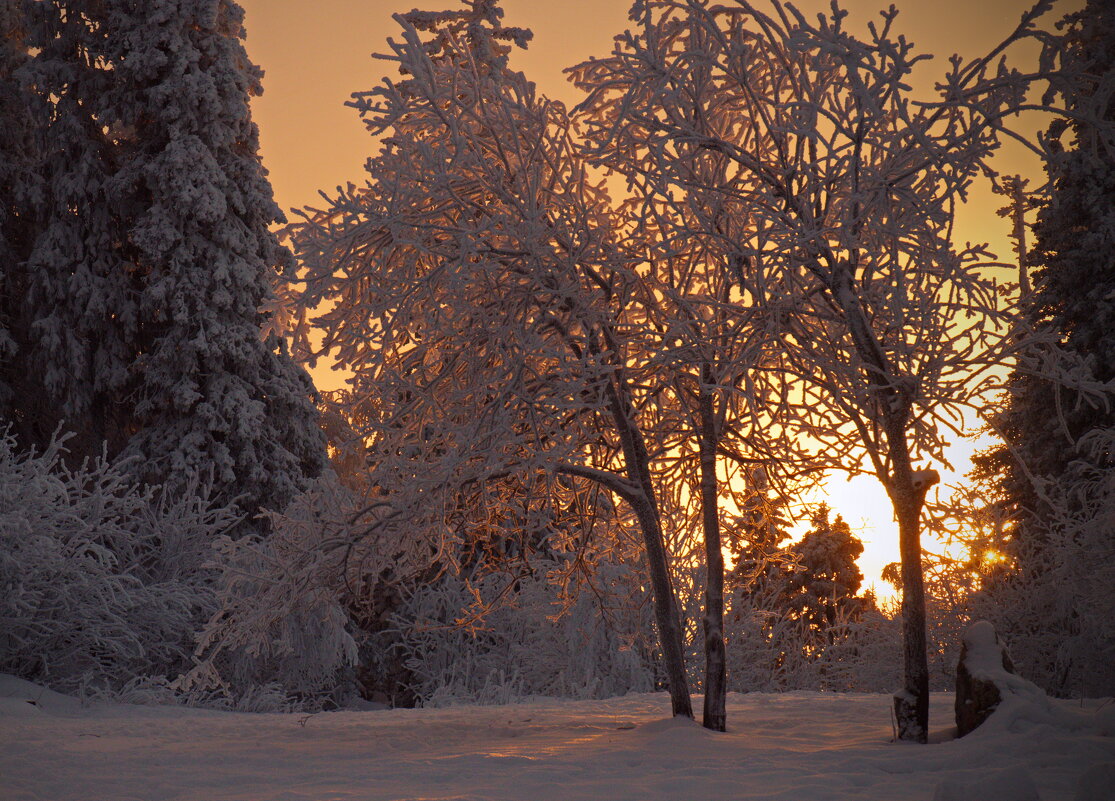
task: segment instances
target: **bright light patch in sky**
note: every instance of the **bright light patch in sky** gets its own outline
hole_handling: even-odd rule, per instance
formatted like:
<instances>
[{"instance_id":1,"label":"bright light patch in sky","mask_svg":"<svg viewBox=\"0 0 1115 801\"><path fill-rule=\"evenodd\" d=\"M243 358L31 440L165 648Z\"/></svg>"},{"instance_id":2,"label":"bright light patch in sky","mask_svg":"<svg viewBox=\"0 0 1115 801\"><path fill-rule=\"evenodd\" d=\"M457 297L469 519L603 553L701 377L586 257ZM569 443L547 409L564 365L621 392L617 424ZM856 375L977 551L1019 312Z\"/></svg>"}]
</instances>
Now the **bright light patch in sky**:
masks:
<instances>
[{"instance_id":1,"label":"bright light patch in sky","mask_svg":"<svg viewBox=\"0 0 1115 801\"><path fill-rule=\"evenodd\" d=\"M391 63L370 58L370 53L386 51L386 37L398 37L399 26L390 16L414 7L414 0L319 0L310 7L296 0L240 0L246 12L248 54L265 70L265 94L253 102L253 112L261 130L262 152L280 205L285 209L320 204L319 192L349 181L363 182L362 166L375 147L354 110L344 105L352 92L370 89L391 73ZM504 0L505 23L534 30L530 49L512 54L512 65L524 71L544 93L568 103L579 101L577 90L566 81L562 69L589 57L608 53L613 36L628 27L628 0L565 0L561 3L543 3L536 0ZM1017 0L938 0L932 3L905 2L895 25L924 52L937 54L911 82L927 91L954 51L969 56L984 52L1008 34L1030 3ZM864 541L865 551L859 562L867 587L874 585L879 596L893 596L894 589L879 577L884 565L899 560L897 530L885 491L873 477L831 478L826 500ZM958 221L958 239L987 241L1005 262L1012 259L1007 223L995 214L1005 199L978 188ZM1007 146L999 158L1002 173L1035 174L1035 162L1022 148ZM942 471L942 486L961 480L976 445L961 440L949 454L957 472ZM867 0L847 0L852 25L863 25L889 3ZM312 373L319 389L343 387L343 376L321 365ZM810 15L829 8L829 0L807 0L796 5ZM453 0L438 0L425 8L453 7ZM793 529L796 537L808 530L807 518ZM927 540L927 549L940 551L940 545Z\"/></svg>"}]
</instances>

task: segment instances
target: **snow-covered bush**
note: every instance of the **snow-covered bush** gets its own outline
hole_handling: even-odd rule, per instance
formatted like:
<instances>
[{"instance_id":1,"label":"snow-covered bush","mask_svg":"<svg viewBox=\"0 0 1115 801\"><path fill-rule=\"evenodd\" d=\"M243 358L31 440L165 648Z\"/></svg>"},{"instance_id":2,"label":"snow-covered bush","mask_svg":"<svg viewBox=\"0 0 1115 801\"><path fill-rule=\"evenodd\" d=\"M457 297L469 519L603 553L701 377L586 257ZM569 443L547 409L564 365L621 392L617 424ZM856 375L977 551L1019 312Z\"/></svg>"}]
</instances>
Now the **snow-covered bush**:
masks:
<instances>
[{"instance_id":1,"label":"snow-covered bush","mask_svg":"<svg viewBox=\"0 0 1115 801\"><path fill-rule=\"evenodd\" d=\"M1088 466L1102 462L1097 454L1113 452L1115 437L1114 431L1095 431L1084 445L1097 455L1073 465L1066 477L1057 482L1042 481L1041 491L1052 512L1032 542L1016 543L1021 571L1001 577L971 599L972 617L990 620L1008 644L1018 672L1053 695L1064 697L1099 697L1115 695L1115 563L1115 474L1109 469Z\"/></svg>"},{"instance_id":2,"label":"snow-covered bush","mask_svg":"<svg viewBox=\"0 0 1115 801\"><path fill-rule=\"evenodd\" d=\"M729 690L745 692L778 692L796 690L887 692L899 686L900 678L896 655L901 649L900 622L871 606L854 616L842 613L824 631L812 626L803 618L796 619L770 595L737 591L730 596L725 628Z\"/></svg>"},{"instance_id":3,"label":"snow-covered bush","mask_svg":"<svg viewBox=\"0 0 1115 801\"><path fill-rule=\"evenodd\" d=\"M56 437L43 453L20 453L13 435L0 434L0 670L62 690L82 689L110 693L145 682L154 687L188 667L197 629L217 608L210 572L203 567L212 541L236 522L234 509L210 505L203 489L170 498L149 487L137 487L120 467L99 459L73 468L63 462L64 440Z\"/></svg>"},{"instance_id":4,"label":"snow-covered bush","mask_svg":"<svg viewBox=\"0 0 1115 801\"><path fill-rule=\"evenodd\" d=\"M271 686L270 701L253 701L250 705L266 708L278 699L278 706L314 707L340 700L353 686L349 676L358 656L355 630L349 610L370 578L381 572L367 562L373 557L387 560L387 549L378 552L359 536L365 526L358 498L329 472L308 491L293 500L283 514L270 514L271 531L265 535L254 533L235 539L226 535L216 540L212 566L221 574L216 586L219 606L199 636L197 665L175 685L192 699L231 698L240 709L244 700L259 694L259 688Z\"/></svg>"},{"instance_id":5,"label":"snow-covered bush","mask_svg":"<svg viewBox=\"0 0 1115 801\"><path fill-rule=\"evenodd\" d=\"M413 677L415 693L425 706L461 703L502 703L534 696L598 698L655 690L653 614L640 572L624 565L600 564L591 577L568 575L568 566L560 562L539 563L532 574L491 573L471 583L454 574L415 592L395 621L406 664ZM474 625L460 625L468 609L490 605L499 598L501 604Z\"/></svg>"},{"instance_id":6,"label":"snow-covered bush","mask_svg":"<svg viewBox=\"0 0 1115 801\"><path fill-rule=\"evenodd\" d=\"M280 707L316 708L342 703L354 693L400 705L506 701L526 696L601 697L655 689L652 610L641 572L599 556L507 556L501 561L467 559L466 543L445 532L439 539L408 504L408 494L349 488L329 472L279 514L271 514L268 534L218 538L213 564L219 571L219 607L200 636L196 666L173 686L192 701L210 704L222 697L242 708L245 694L274 683ZM415 492L409 502L421 505L425 497Z\"/></svg>"}]
</instances>

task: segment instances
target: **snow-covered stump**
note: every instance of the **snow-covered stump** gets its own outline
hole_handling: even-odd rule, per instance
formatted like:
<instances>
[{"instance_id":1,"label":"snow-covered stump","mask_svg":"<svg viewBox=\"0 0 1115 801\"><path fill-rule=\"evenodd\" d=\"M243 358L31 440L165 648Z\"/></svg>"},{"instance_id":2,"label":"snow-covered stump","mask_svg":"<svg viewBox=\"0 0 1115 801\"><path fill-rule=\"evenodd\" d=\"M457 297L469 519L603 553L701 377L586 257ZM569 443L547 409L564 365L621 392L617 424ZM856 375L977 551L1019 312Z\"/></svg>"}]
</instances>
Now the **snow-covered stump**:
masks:
<instances>
[{"instance_id":1,"label":"snow-covered stump","mask_svg":"<svg viewBox=\"0 0 1115 801\"><path fill-rule=\"evenodd\" d=\"M987 719L1003 700L1005 692L1010 692L1005 677L1014 673L1013 665L992 624L986 621L978 621L965 629L961 654L957 669L955 708L955 717L959 737L963 737L978 727Z\"/></svg>"},{"instance_id":2,"label":"snow-covered stump","mask_svg":"<svg viewBox=\"0 0 1115 801\"><path fill-rule=\"evenodd\" d=\"M897 736L900 741L925 742L925 729L920 725L917 704L917 696L903 688L893 694L893 707Z\"/></svg>"}]
</instances>

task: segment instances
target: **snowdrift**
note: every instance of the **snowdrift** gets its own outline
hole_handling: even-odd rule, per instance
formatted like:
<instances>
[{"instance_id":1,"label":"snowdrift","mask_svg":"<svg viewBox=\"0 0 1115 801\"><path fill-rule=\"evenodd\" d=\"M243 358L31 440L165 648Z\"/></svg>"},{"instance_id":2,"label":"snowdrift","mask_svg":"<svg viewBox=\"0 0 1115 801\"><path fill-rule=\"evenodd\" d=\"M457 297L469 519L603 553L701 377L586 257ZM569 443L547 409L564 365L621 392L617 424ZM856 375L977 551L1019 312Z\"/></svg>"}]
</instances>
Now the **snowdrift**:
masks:
<instances>
[{"instance_id":1,"label":"snowdrift","mask_svg":"<svg viewBox=\"0 0 1115 801\"><path fill-rule=\"evenodd\" d=\"M599 701L547 701L501 706L290 714L258 714L78 701L11 677L0 677L0 799L7 801L351 801L419 799L466 801L555 801L640 799L761 799L771 801L1109 801L1115 796L1115 703L1045 701L1043 708L1025 710L1023 701L1005 707L969 738L952 740L951 694L934 695L930 714L937 726L929 746L892 743L889 695L807 693L729 695L729 732L715 735L690 722L669 719L665 694L643 694Z\"/></svg>"}]
</instances>

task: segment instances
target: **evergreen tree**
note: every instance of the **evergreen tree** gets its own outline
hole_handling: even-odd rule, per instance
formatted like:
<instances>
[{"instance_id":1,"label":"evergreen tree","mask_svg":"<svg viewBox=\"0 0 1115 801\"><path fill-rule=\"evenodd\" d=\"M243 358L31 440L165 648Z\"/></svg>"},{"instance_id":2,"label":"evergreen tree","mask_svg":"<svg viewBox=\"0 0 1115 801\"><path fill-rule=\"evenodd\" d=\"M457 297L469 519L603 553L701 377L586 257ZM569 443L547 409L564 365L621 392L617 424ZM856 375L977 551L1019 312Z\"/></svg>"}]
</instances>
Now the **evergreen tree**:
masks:
<instances>
[{"instance_id":1,"label":"evergreen tree","mask_svg":"<svg viewBox=\"0 0 1115 801\"><path fill-rule=\"evenodd\" d=\"M13 403L20 376L26 370L17 362L26 342L24 318L23 295L27 280L26 263L35 234L37 200L41 195L41 187L36 172L38 147L35 112L43 110L27 87L20 82L20 71L29 61L30 55L26 42L26 26L20 0L0 0L0 418L13 422L15 407Z\"/></svg>"},{"instance_id":2,"label":"evergreen tree","mask_svg":"<svg viewBox=\"0 0 1115 801\"><path fill-rule=\"evenodd\" d=\"M856 595L864 578L855 561L864 551L863 545L840 515L830 522L830 508L823 502L813 514L811 521L812 526L799 543L790 547L797 557L798 568L790 573L787 584L788 603L798 617L808 621L816 630L827 630L843 619L856 617L863 610L864 600Z\"/></svg>"},{"instance_id":3,"label":"evergreen tree","mask_svg":"<svg viewBox=\"0 0 1115 801\"><path fill-rule=\"evenodd\" d=\"M746 591L748 587L768 573L781 574L786 556L784 544L790 537L785 499L776 493L770 493L763 471L753 471L752 476L759 478L754 487L748 488L740 514L735 521L735 526L728 530L729 549L732 556L732 568L727 577L727 583L732 588L740 588Z\"/></svg>"},{"instance_id":4,"label":"evergreen tree","mask_svg":"<svg viewBox=\"0 0 1115 801\"><path fill-rule=\"evenodd\" d=\"M249 98L261 92L261 72L249 62L243 47L243 11L231 0L62 0L34 5L31 44L40 50L31 69L40 95L52 98L52 117L45 134L49 193L45 224L33 254L29 306L40 314L34 324L35 348L43 366L42 384L59 420L80 433L79 452L96 452L106 442L109 454L127 456L138 478L179 490L210 470L218 490L250 512L261 506L280 508L323 466L324 448L307 375L293 364L278 336L262 334L274 271L291 269L291 258L268 227L282 219L258 156L258 132L249 114Z\"/></svg>"},{"instance_id":5,"label":"evergreen tree","mask_svg":"<svg viewBox=\"0 0 1115 801\"><path fill-rule=\"evenodd\" d=\"M822 502L811 515L811 528L798 543L782 544L790 536L783 527L785 521L779 515L777 503L766 500L767 514L752 512L753 524L746 528L752 541L737 552L737 560L731 575L732 583L741 592L773 602L778 608L770 610L794 620L802 620L815 631L823 631L839 621L859 615L864 606L864 599L857 595L864 578L855 561L863 552L863 545L840 515L830 521L830 507Z\"/></svg>"},{"instance_id":6,"label":"evergreen tree","mask_svg":"<svg viewBox=\"0 0 1115 801\"><path fill-rule=\"evenodd\" d=\"M135 337L134 288L124 232L117 210L124 199L111 195L110 183L115 160L109 121L99 110L113 76L105 52L106 27L86 0L26 4L29 25L27 42L38 53L23 70L38 97L50 103L40 134L43 142L38 168L45 188L43 213L28 263L28 281L25 298L27 347L22 349L15 391L20 406L27 407L23 428L24 445L43 449L60 423L75 435L67 445L78 457L97 455L106 441L111 455L120 452L127 429L121 404L130 355L127 343Z\"/></svg>"},{"instance_id":7,"label":"evergreen tree","mask_svg":"<svg viewBox=\"0 0 1115 801\"><path fill-rule=\"evenodd\" d=\"M1054 695L1105 694L1113 687L1111 578L1115 569L1115 543L1110 524L1115 503L1115 406L1085 403L1073 389L1021 370L1013 376L1011 396L994 423L1006 444L979 456L974 477L988 487L996 514L1008 518L1005 568L990 577L972 602L976 612L1011 634L1013 654L1026 674ZM1072 78L1057 87L1071 113L1051 126L1046 137L1051 153L1047 168L1051 191L1039 211L1030 263L1036 267L1033 292L1022 300L1028 324L1056 339L1060 347L1089 367L1097 382L1115 381L1115 145L1110 130L1115 117L1115 11L1109 2L1090 0L1081 11L1068 17L1062 58Z\"/></svg>"},{"instance_id":8,"label":"evergreen tree","mask_svg":"<svg viewBox=\"0 0 1115 801\"><path fill-rule=\"evenodd\" d=\"M1093 0L1082 11L1069 17L1063 57L1078 79L1062 87L1068 108L1080 114L1078 118L1057 120L1046 134L1053 155L1046 166L1052 190L1034 225L1035 247L1025 258L1034 267L1035 290L1023 302L1030 325L1055 335L1063 348L1080 356L1091 368L1093 378L1106 382L1115 379L1115 153L1099 127L1088 119L1115 120L1115 104L1110 89L1115 77L1115 16L1109 4ZM1070 465L1083 459L1099 469L1111 467L1113 455L1105 449L1090 449L1084 438L1090 431L1115 429L1115 407L1081 402L1073 392L1039 376L1020 372L1014 375L1009 403L994 424L1008 444L977 457L977 477L1000 484L1000 502L1016 520L1015 536L1037 555L1042 547L1042 526L1052 512L1041 497L1040 482L1067 480ZM1064 134L1072 134L1069 148L1060 144Z\"/></svg>"}]
</instances>

